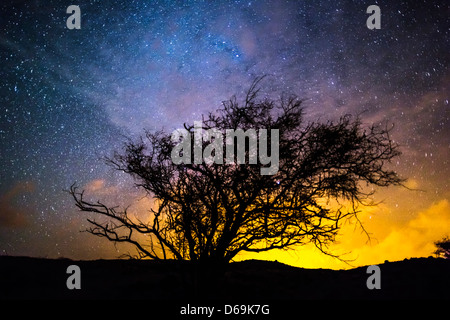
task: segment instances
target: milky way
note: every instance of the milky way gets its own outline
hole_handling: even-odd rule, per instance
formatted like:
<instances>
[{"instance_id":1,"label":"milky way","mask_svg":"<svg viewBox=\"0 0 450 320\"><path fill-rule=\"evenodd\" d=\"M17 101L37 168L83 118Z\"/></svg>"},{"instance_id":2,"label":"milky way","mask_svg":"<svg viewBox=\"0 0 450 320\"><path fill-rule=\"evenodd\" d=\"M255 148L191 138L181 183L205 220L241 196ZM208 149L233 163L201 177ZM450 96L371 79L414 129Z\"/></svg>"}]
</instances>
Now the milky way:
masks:
<instances>
[{"instance_id":1,"label":"milky way","mask_svg":"<svg viewBox=\"0 0 450 320\"><path fill-rule=\"evenodd\" d=\"M364 123L386 123L394 126L392 137L401 147L403 154L392 166L408 179L410 187L424 190L412 194L397 190L382 194L391 213L383 223L405 226L432 206L449 200L450 97L448 4L444 1L125 1L81 1L5 1L1 5L0 61L1 65L0 106L0 254L85 258L114 256L113 247L79 233L85 226L68 194L63 191L75 182L100 197L120 193L125 204L131 183L127 177L111 170L101 159L120 149L127 137L135 138L146 130L172 129L201 118L201 114L219 108L222 102L234 95L241 97L256 76L268 75L262 84L262 94L275 98L284 93L293 93L305 99L306 114L313 120L328 120L347 114L360 115ZM375 3L381 8L381 30L368 30L366 7ZM66 8L72 4L79 5L81 12L81 29L68 30ZM391 230L386 226L379 237L387 236Z\"/></svg>"}]
</instances>

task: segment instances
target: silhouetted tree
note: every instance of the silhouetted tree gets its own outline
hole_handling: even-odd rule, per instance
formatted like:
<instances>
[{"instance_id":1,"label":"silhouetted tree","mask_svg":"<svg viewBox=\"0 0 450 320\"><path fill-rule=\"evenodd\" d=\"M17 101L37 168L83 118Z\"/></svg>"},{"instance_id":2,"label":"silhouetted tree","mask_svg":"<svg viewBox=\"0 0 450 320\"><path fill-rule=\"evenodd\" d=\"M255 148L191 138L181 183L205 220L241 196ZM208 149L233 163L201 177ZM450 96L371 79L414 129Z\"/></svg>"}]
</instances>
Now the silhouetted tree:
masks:
<instances>
[{"instance_id":1,"label":"silhouetted tree","mask_svg":"<svg viewBox=\"0 0 450 320\"><path fill-rule=\"evenodd\" d=\"M446 259L450 259L450 239L449 237L445 237L441 240L437 241L434 243L437 248L434 252L435 253L437 257L442 257Z\"/></svg>"},{"instance_id":2,"label":"silhouetted tree","mask_svg":"<svg viewBox=\"0 0 450 320\"><path fill-rule=\"evenodd\" d=\"M279 129L279 168L275 174L261 175L261 165L249 164L250 148L246 148L245 164L215 163L174 163L170 154L179 141L172 141L170 132L148 132L137 141L127 143L124 150L106 160L109 165L134 177L137 186L146 190L157 203L146 222L133 219L126 210L119 210L99 202L94 203L86 201L83 193L73 184L70 191L79 209L108 218L104 221L88 219L91 226L87 231L116 243L125 242L135 245L140 258L166 259L171 258L197 261L228 262L240 252L260 252L311 243L327 255L327 245L333 242L345 218L354 217L358 223L358 206L369 205L374 186L384 187L401 184L402 180L395 172L385 167L392 159L400 154L398 147L390 138L387 126L371 126L364 129L360 120L347 115L337 120L324 123L306 122L301 100L294 96L283 97L278 101L258 98L258 77L251 86L242 104L234 97L223 103L223 108L205 116L202 122L202 130L217 128L224 136L227 129L257 129ZM148 234L148 244L136 241L135 234ZM194 145L195 127L184 124ZM216 151L210 155L225 158L225 144L222 152ZM268 149L275 142L268 138ZM202 142L204 149L212 140Z\"/></svg>"}]
</instances>

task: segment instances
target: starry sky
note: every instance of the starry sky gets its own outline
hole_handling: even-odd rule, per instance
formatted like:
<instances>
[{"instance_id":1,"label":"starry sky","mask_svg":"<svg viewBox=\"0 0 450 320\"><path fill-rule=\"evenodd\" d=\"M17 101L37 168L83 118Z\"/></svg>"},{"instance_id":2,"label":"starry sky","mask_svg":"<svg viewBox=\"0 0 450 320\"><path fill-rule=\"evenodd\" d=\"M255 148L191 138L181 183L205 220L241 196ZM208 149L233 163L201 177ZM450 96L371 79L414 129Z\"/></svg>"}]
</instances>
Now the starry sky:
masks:
<instances>
[{"instance_id":1,"label":"starry sky","mask_svg":"<svg viewBox=\"0 0 450 320\"><path fill-rule=\"evenodd\" d=\"M1 70L0 93L0 254L73 259L114 258L129 250L80 231L87 227L86 214L79 213L66 190L75 182L92 197L113 205L127 205L138 214L145 214L150 202L134 187L131 178L106 166L102 158L122 148L128 137L136 138L146 129L171 131L201 118L201 114L215 110L234 94L241 98L256 76L268 75L261 85L264 96L275 98L284 93L292 93L304 98L307 117L311 120L335 119L345 114L360 115L364 124L385 123L394 126L391 136L401 147L403 154L390 165L409 181L405 183L411 190L398 187L379 190L374 198L380 205L362 210L361 219L372 236L370 243L351 223L347 224L333 249L360 265L433 254L433 242L450 233L450 212L449 167L450 141L449 4L445 1L270 1L266 0L224 1L86 1L17 1L7 0L0 3L0 58ZM297 250L242 256L282 261L296 266L341 268L342 263L320 254L307 246ZM381 8L381 30L368 30L366 8L374 3ZM68 5L79 5L81 12L81 29L69 30L66 25Z\"/></svg>"}]
</instances>

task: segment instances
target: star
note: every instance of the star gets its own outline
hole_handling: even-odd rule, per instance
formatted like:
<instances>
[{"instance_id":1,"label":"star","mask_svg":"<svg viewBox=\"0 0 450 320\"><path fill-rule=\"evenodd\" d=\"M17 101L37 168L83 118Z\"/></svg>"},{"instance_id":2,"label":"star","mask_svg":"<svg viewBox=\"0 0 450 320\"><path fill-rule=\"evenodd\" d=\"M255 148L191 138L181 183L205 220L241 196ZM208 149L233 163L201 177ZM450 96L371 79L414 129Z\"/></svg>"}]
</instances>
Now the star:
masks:
<instances>
[{"instance_id":1,"label":"star","mask_svg":"<svg viewBox=\"0 0 450 320\"><path fill-rule=\"evenodd\" d=\"M14 195L4 200L10 210L0 213L1 230L0 248L8 248L8 254L81 258L116 257L115 249L95 240L80 243L79 231L84 223L65 192L75 180L80 186L90 186L93 196L105 197L125 205L139 198L130 177L111 170L102 159L121 149L127 137L135 139L148 130L173 130L201 118L201 114L221 108L221 102L233 96L242 97L255 77L267 74L260 91L264 96L277 99L283 94L296 94L304 99L306 121L331 120L346 114L360 116L364 124L395 124L391 137L402 146L403 155L394 168L402 175L412 178L416 187L434 191L417 196L396 190L384 197L400 199L386 205L395 212L382 224L374 212L368 216L371 221L378 221L374 228L385 236L391 225L415 219L420 210L449 199L448 189L450 136L448 27L446 5L443 1L380 4L382 28L371 30L365 25L368 15L364 6L346 1L225 1L199 2L130 1L118 3L82 0L77 2L81 12L80 29L67 29L67 7L59 1L51 0L44 3L21 1L2 4L2 28L0 59L3 69L0 90L0 195ZM12 215L24 212L23 224L13 223ZM23 189L22 185L34 185L33 189ZM100 179L104 184L92 184Z\"/></svg>"}]
</instances>

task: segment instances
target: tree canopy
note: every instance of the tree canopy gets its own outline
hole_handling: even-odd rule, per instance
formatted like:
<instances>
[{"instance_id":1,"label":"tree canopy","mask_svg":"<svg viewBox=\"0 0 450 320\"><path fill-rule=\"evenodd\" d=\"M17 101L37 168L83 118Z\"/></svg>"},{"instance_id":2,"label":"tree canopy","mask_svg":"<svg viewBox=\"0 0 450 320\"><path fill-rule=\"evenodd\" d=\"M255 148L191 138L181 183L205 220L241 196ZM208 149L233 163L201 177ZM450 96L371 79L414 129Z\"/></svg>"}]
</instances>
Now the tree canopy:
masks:
<instances>
[{"instance_id":1,"label":"tree canopy","mask_svg":"<svg viewBox=\"0 0 450 320\"><path fill-rule=\"evenodd\" d=\"M346 115L335 121L313 122L305 120L303 101L295 96L283 96L279 100L259 99L259 78L254 81L241 103L235 96L224 102L221 109L203 116L200 129L215 133L215 138L208 134L199 142L195 135L199 125L183 124L186 137L199 147L217 161L173 161L173 151L180 143L172 134L164 131L148 132L136 141L129 141L124 148L106 160L107 164L132 176L137 186L145 190L158 206L151 210L148 221L137 221L125 210L119 210L99 202L92 203L85 200L84 193L74 185L69 189L78 208L108 218L102 222L89 218L89 232L114 242L127 242L135 246L140 258L228 262L241 252L259 252L311 243L328 255L327 246L333 242L344 220L350 217L357 217L359 206L371 204L372 190L366 186L383 187L402 184L402 180L397 173L388 168L388 163L400 154L398 147L389 136L390 128L378 125L364 126L359 118ZM245 132L266 130L267 135L245 136L245 160L226 161L227 149L232 143L236 152L239 147L237 139L225 139L222 147L218 144L211 145L231 129ZM267 174L261 174L261 169L272 165L261 158L261 147L265 147L266 156L278 161L277 170ZM259 143L260 163L255 165L250 145L253 138ZM148 234L148 244L136 241L135 234ZM187 155L188 150L177 150L178 156L192 159L196 155Z\"/></svg>"}]
</instances>

